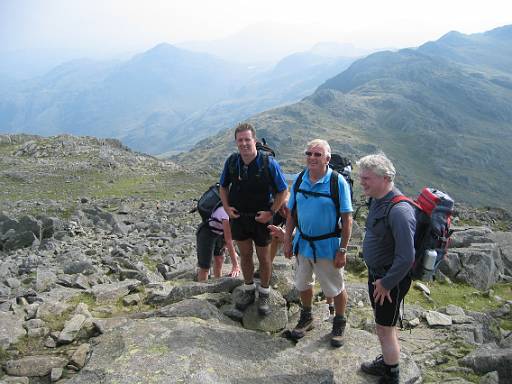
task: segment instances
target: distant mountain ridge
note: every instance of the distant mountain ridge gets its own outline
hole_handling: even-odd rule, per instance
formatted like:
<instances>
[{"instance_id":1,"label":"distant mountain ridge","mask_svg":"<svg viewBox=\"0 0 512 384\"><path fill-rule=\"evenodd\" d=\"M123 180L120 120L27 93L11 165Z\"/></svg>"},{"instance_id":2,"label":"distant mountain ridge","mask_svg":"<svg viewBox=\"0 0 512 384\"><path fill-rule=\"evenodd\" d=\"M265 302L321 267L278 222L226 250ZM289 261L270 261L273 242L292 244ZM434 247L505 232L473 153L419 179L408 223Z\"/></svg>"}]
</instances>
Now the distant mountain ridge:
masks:
<instances>
[{"instance_id":1,"label":"distant mountain ridge","mask_svg":"<svg viewBox=\"0 0 512 384\"><path fill-rule=\"evenodd\" d=\"M115 137L135 149L154 154L187 148L199 140L263 110L293 102L311 94L317 86L349 65L354 59L325 57L308 53L302 53L283 60L275 69L265 70L235 63L231 63L208 54L188 51L163 43L130 59L107 62L98 62L90 60L76 60L59 66L41 77L21 82L5 82L0 90L0 133L31 133L45 135L65 133L103 137Z\"/></svg>"},{"instance_id":2,"label":"distant mountain ridge","mask_svg":"<svg viewBox=\"0 0 512 384\"><path fill-rule=\"evenodd\" d=\"M398 184L406 193L415 194L423 185L432 185L452 193L457 200L479 205L512 206L512 158L509 153L512 142L512 26L505 26L482 34L468 35L451 32L434 42L430 42L417 48L375 53L355 62L346 70L322 84L314 94L296 104L268 111L251 118L261 136L265 137L276 147L285 170L294 171L300 168L303 160L301 154L307 141L316 137L322 137L329 140L334 150L348 155L354 159L366 154L382 150L396 163L399 173ZM191 153L182 157L182 161L191 158L200 163L222 163L222 157L208 148L225 154L234 149L231 130L199 143Z\"/></svg>"}]
</instances>

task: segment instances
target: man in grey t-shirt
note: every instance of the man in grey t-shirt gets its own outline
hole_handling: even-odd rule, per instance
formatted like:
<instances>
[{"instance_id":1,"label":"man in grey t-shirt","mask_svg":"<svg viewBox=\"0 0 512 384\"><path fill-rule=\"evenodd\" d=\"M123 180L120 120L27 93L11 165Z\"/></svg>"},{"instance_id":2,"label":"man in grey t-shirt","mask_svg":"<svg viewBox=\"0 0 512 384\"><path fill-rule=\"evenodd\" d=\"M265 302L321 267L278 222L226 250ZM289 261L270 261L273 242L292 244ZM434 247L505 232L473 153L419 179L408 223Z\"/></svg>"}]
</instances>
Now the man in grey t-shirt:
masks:
<instances>
[{"instance_id":1,"label":"man in grey t-shirt","mask_svg":"<svg viewBox=\"0 0 512 384\"><path fill-rule=\"evenodd\" d=\"M363 256L368 268L368 284L370 300L374 311L377 333L381 347L382 355L377 357L374 361L362 363L361 368L364 372L374 375L381 376L379 383L399 384L399 367L400 349L396 327L399 316L400 305L409 289L411 284L410 270L414 261L414 237L416 221L413 207L408 202L399 202L389 210L389 205L392 198L397 195L401 195L400 191L394 187L395 168L389 159L383 154L365 156L358 161L360 182L364 192L371 200L366 225L366 230L363 246Z\"/></svg>"}]
</instances>

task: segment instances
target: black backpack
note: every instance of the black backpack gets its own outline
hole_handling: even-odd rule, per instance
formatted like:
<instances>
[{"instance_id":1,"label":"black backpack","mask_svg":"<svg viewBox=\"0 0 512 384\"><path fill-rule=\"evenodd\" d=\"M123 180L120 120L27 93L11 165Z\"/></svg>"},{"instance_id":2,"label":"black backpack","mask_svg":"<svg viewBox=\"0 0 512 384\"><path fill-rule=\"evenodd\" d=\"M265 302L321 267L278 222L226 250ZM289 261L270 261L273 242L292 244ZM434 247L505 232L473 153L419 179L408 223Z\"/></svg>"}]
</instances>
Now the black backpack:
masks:
<instances>
[{"instance_id":1,"label":"black backpack","mask_svg":"<svg viewBox=\"0 0 512 384\"><path fill-rule=\"evenodd\" d=\"M352 164L349 158L340 155L335 153L331 153L331 158L329 162L329 166L343 176L349 186L350 190L350 197L353 202L353 186L354 182L351 177L352 169Z\"/></svg>"},{"instance_id":2,"label":"black backpack","mask_svg":"<svg viewBox=\"0 0 512 384\"><path fill-rule=\"evenodd\" d=\"M195 208L190 211L191 213L198 211L202 219L202 224L208 224L212 221L220 221L215 219L211 217L214 211L222 205L220 197L220 184L216 183L208 188L199 199Z\"/></svg>"},{"instance_id":3,"label":"black backpack","mask_svg":"<svg viewBox=\"0 0 512 384\"><path fill-rule=\"evenodd\" d=\"M396 195L390 202L386 211L385 218L388 228L387 218L392 207L396 204L402 201L406 201L414 207L416 212L416 226L414 239L415 247L415 260L411 270L411 277L415 280L423 280L428 281L433 280L435 273L446 254L450 236L453 232L450 228L454 204L453 199L447 194L441 191L431 188L425 187L415 201L403 195Z\"/></svg>"},{"instance_id":4,"label":"black backpack","mask_svg":"<svg viewBox=\"0 0 512 384\"><path fill-rule=\"evenodd\" d=\"M303 169L297 178L292 191L294 195L294 205L292 208L291 213L295 220L297 231L298 229L300 235L304 240L308 241L313 251L314 262L316 262L316 248L314 242L316 241L334 237L341 237L340 215L339 190L338 179L339 175L337 171L333 170L330 179L330 194L308 191L300 189L300 187L305 171ZM336 214L335 228L333 228L333 231L327 234L316 236L308 236L303 233L300 227L298 218L297 197L297 193L301 193L308 196L319 197L321 196L326 197L330 197L334 203ZM293 254L298 255L298 246L299 242L297 242Z\"/></svg>"}]
</instances>

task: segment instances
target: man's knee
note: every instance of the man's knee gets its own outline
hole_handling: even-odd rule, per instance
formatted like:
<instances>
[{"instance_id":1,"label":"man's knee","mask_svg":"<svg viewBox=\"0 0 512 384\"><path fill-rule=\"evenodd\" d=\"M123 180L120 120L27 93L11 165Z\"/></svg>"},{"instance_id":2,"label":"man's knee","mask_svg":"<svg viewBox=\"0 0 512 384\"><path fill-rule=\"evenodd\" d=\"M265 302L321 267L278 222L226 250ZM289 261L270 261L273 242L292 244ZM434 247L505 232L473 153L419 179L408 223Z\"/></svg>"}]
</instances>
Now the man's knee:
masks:
<instances>
[{"instance_id":1,"label":"man's knee","mask_svg":"<svg viewBox=\"0 0 512 384\"><path fill-rule=\"evenodd\" d=\"M395 336L395 327L393 326L385 326L377 324L376 325L376 332L379 339L384 340L391 338Z\"/></svg>"}]
</instances>

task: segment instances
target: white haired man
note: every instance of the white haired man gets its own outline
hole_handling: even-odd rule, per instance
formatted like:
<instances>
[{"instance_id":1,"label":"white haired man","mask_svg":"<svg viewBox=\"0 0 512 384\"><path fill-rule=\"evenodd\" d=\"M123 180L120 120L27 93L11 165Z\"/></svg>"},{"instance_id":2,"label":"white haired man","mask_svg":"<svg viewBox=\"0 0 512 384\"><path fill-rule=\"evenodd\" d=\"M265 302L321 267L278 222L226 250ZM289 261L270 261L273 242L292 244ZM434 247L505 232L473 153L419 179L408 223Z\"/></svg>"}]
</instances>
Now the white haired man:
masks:
<instances>
[{"instance_id":1,"label":"white haired man","mask_svg":"<svg viewBox=\"0 0 512 384\"><path fill-rule=\"evenodd\" d=\"M307 167L294 181L288 204L289 212L287 216L286 230L284 238L284 255L290 259L295 254L297 264L295 284L300 293L302 308L299 321L294 329L289 334L291 339L301 339L313 326L312 308L314 276L317 276L325 296L334 298L335 312L330 342L333 347L343 346L343 338L346 322L345 311L348 298L343 277L343 270L346 263L346 254L352 226L352 207L349 187L344 178L335 173L328 165L331 155L330 147L326 140L317 139L308 143L305 153ZM296 227L295 235L292 246L292 234ZM339 225L340 217L343 224L341 230Z\"/></svg>"},{"instance_id":2,"label":"white haired man","mask_svg":"<svg viewBox=\"0 0 512 384\"><path fill-rule=\"evenodd\" d=\"M368 268L368 281L369 295L374 311L377 335L381 346L382 354L370 362L366 362L361 365L361 370L369 374L380 376L379 383L384 384L399 384L399 369L400 347L396 327L400 314L400 306L411 285L410 269L414 261L414 237L416 220L413 207L408 202L400 202L390 207L391 198L402 193L393 185L396 172L392 162L383 154L363 156L358 162L360 183L366 196L370 197L370 205L366 225L366 231L363 243L363 256Z\"/></svg>"}]
</instances>

